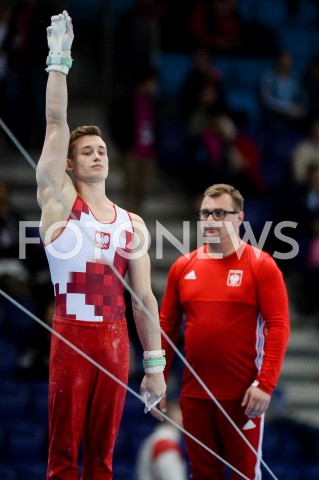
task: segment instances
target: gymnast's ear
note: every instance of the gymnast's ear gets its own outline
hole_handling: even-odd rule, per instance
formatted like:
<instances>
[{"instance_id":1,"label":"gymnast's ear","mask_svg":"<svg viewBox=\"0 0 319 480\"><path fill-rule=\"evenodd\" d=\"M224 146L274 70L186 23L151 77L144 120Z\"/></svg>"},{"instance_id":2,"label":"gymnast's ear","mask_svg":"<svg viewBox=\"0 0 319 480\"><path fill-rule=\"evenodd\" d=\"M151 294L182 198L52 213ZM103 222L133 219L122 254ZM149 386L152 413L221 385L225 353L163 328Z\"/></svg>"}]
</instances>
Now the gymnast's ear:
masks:
<instances>
[{"instance_id":1,"label":"gymnast's ear","mask_svg":"<svg viewBox=\"0 0 319 480\"><path fill-rule=\"evenodd\" d=\"M73 166L72 161L69 157L67 160L66 170L72 172L73 170Z\"/></svg>"}]
</instances>

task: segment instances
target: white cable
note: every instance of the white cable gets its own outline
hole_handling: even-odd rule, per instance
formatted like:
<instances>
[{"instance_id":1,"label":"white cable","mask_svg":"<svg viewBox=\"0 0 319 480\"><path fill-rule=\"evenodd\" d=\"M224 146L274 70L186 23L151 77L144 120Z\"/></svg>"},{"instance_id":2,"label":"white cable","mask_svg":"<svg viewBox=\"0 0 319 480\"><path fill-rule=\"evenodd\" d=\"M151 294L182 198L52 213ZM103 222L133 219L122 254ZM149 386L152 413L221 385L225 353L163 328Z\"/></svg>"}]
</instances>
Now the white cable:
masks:
<instances>
[{"instance_id":1,"label":"white cable","mask_svg":"<svg viewBox=\"0 0 319 480\"><path fill-rule=\"evenodd\" d=\"M190 371L204 390L213 401L240 436L274 480L278 480L278 479L271 470L261 456L247 439L232 419L205 384L193 368L164 331L163 331L159 325L160 332L175 352ZM114 273L138 304L146 315L152 322L157 324L156 320L151 315L143 303L125 279L112 264L109 265ZM36 169L36 164L32 158L30 157L17 139L9 129L0 117L0 124L21 153L26 159L35 171ZM63 207L67 210L62 197L55 192L52 188L52 192ZM76 217L71 212L70 217L76 219ZM82 230L84 234L87 235L86 231Z\"/></svg>"}]
</instances>

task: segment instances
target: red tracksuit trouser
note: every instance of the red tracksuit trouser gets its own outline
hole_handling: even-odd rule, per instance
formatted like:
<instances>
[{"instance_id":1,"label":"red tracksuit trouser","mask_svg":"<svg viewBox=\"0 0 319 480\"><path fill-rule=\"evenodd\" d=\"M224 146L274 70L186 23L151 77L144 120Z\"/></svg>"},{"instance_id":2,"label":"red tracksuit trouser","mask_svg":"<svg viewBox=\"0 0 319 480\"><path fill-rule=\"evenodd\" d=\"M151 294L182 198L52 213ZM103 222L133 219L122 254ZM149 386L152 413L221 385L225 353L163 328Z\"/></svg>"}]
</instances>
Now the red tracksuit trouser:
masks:
<instances>
[{"instance_id":1,"label":"red tracksuit trouser","mask_svg":"<svg viewBox=\"0 0 319 480\"><path fill-rule=\"evenodd\" d=\"M210 400L185 397L183 396L180 401L183 418L183 425L186 430L251 480L261 480L260 462L255 455L214 402ZM185 435L185 441L190 463L191 476L192 480L225 480L226 476L224 463L195 442ZM254 448L261 456L261 449L263 433L264 416L255 418L247 425L248 419L241 404L241 400L220 400L220 404ZM241 476L231 470L230 476L231 480L242 480Z\"/></svg>"},{"instance_id":2,"label":"red tracksuit trouser","mask_svg":"<svg viewBox=\"0 0 319 480\"><path fill-rule=\"evenodd\" d=\"M82 480L108 480L112 478L112 457L123 411L126 389L96 367L52 333L50 359L49 392L49 451L47 480L79 480L78 457L80 444L83 439L83 459ZM88 322L68 320L54 317L53 329L71 342L113 375L126 384L128 377L128 338L126 321L102 322Z\"/></svg>"}]
</instances>

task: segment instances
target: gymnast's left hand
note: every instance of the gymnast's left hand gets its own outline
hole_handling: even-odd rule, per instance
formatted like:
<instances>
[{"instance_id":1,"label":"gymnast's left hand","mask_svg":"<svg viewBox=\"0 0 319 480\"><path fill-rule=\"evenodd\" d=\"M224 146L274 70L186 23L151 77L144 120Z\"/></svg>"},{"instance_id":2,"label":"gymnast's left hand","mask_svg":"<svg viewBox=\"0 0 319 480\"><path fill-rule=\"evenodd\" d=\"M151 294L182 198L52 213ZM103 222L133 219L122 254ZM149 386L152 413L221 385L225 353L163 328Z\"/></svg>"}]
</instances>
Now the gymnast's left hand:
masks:
<instances>
[{"instance_id":1,"label":"gymnast's left hand","mask_svg":"<svg viewBox=\"0 0 319 480\"><path fill-rule=\"evenodd\" d=\"M144 412L147 413L149 410L153 416L159 420L163 422L163 417L159 414L157 408L154 407L159 403L166 391L166 385L163 373L154 373L150 374L145 374L141 384L140 390L140 394L145 404Z\"/></svg>"}]
</instances>

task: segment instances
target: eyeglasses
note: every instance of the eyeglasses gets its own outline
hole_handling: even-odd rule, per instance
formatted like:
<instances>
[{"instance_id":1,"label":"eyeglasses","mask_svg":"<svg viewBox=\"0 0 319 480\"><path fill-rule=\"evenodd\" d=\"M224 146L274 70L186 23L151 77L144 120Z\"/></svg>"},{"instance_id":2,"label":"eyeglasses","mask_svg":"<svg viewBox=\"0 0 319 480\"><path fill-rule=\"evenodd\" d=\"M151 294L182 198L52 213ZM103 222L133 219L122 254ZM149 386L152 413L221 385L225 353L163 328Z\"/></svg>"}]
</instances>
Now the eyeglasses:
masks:
<instances>
[{"instance_id":1,"label":"eyeglasses","mask_svg":"<svg viewBox=\"0 0 319 480\"><path fill-rule=\"evenodd\" d=\"M209 216L212 215L215 221L222 220L229 214L236 214L240 212L236 211L227 211L223 209L217 208L218 209L210 210L206 209L200 210L196 212L198 219L208 219Z\"/></svg>"}]
</instances>

